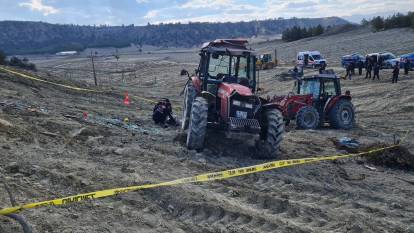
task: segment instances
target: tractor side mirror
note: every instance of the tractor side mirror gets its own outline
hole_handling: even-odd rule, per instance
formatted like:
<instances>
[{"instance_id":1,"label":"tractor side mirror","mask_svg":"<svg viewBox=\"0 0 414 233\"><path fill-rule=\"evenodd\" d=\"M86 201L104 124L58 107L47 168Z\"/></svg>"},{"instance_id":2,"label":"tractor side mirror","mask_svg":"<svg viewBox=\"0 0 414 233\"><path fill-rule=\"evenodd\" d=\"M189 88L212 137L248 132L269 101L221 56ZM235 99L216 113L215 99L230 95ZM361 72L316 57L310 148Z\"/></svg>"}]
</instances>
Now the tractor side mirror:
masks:
<instances>
[{"instance_id":1,"label":"tractor side mirror","mask_svg":"<svg viewBox=\"0 0 414 233\"><path fill-rule=\"evenodd\" d=\"M187 75L189 78L190 76L187 70L183 69L182 69L180 73L181 76Z\"/></svg>"}]
</instances>

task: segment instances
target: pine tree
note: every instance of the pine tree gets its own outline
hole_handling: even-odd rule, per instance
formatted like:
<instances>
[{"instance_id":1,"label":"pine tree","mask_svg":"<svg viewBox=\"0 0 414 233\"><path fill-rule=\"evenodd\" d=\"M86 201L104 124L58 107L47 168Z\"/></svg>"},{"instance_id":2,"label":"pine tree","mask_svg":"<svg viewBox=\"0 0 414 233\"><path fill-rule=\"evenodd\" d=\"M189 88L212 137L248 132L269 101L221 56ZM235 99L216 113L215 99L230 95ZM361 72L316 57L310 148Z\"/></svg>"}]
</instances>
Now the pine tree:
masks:
<instances>
[{"instance_id":1,"label":"pine tree","mask_svg":"<svg viewBox=\"0 0 414 233\"><path fill-rule=\"evenodd\" d=\"M1 50L0 51L0 65L6 65L7 64L6 57L5 53Z\"/></svg>"},{"instance_id":2,"label":"pine tree","mask_svg":"<svg viewBox=\"0 0 414 233\"><path fill-rule=\"evenodd\" d=\"M383 29L384 29L384 19L382 17L378 16L372 19L371 23L375 31L379 31Z\"/></svg>"}]
</instances>

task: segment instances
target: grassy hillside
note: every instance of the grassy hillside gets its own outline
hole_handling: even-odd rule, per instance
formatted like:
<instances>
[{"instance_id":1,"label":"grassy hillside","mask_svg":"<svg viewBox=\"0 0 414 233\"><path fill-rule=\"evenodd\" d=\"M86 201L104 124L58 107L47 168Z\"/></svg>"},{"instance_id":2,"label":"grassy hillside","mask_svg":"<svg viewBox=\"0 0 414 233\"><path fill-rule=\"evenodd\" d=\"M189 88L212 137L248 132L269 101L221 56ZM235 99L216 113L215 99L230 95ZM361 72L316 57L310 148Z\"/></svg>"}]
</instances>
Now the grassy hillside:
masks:
<instances>
[{"instance_id":1,"label":"grassy hillside","mask_svg":"<svg viewBox=\"0 0 414 233\"><path fill-rule=\"evenodd\" d=\"M278 58L285 62L290 62L294 60L298 51L318 50L327 58L329 64L339 64L341 56L353 53L358 52L364 55L368 53L386 51L391 52L398 55L410 52L414 52L414 30L409 28L397 29L393 29L374 33L369 28L359 28L359 29L332 35L325 35L309 38L287 43L279 41L268 42L259 44L255 46L260 52L269 52L276 48L278 52Z\"/></svg>"}]
</instances>

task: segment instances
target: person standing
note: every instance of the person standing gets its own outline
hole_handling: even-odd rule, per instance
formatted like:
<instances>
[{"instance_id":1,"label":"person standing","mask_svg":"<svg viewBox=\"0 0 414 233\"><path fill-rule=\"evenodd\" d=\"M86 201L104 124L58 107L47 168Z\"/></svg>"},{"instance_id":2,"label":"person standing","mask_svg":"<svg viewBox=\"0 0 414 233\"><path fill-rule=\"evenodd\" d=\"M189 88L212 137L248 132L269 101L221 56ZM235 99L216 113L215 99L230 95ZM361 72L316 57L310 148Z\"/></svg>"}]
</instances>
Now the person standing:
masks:
<instances>
[{"instance_id":1,"label":"person standing","mask_svg":"<svg viewBox=\"0 0 414 233\"><path fill-rule=\"evenodd\" d=\"M353 62L350 62L346 67L346 74L344 78L346 79L348 76L349 80L352 80L352 70L354 69L354 65Z\"/></svg>"},{"instance_id":2,"label":"person standing","mask_svg":"<svg viewBox=\"0 0 414 233\"><path fill-rule=\"evenodd\" d=\"M365 79L371 79L372 77L372 64L370 60L367 60L366 63L366 74Z\"/></svg>"},{"instance_id":3,"label":"person standing","mask_svg":"<svg viewBox=\"0 0 414 233\"><path fill-rule=\"evenodd\" d=\"M376 76L378 80L380 80L379 73L380 69L380 65L379 62L375 62L377 63L374 63L374 72L373 79L374 81Z\"/></svg>"},{"instance_id":4,"label":"person standing","mask_svg":"<svg viewBox=\"0 0 414 233\"><path fill-rule=\"evenodd\" d=\"M326 63L322 63L320 66L319 70L319 74L321 74L325 71L326 67Z\"/></svg>"},{"instance_id":5,"label":"person standing","mask_svg":"<svg viewBox=\"0 0 414 233\"><path fill-rule=\"evenodd\" d=\"M358 71L360 77L362 75L363 63L360 59L358 62Z\"/></svg>"},{"instance_id":6,"label":"person standing","mask_svg":"<svg viewBox=\"0 0 414 233\"><path fill-rule=\"evenodd\" d=\"M404 74L407 75L408 75L410 63L408 62L410 62L408 58L405 58L404 67Z\"/></svg>"},{"instance_id":7,"label":"person standing","mask_svg":"<svg viewBox=\"0 0 414 233\"><path fill-rule=\"evenodd\" d=\"M399 65L400 67L399 62L395 62L397 63L395 65L392 73L393 73L392 83L396 83L398 82L399 70L400 70Z\"/></svg>"}]
</instances>

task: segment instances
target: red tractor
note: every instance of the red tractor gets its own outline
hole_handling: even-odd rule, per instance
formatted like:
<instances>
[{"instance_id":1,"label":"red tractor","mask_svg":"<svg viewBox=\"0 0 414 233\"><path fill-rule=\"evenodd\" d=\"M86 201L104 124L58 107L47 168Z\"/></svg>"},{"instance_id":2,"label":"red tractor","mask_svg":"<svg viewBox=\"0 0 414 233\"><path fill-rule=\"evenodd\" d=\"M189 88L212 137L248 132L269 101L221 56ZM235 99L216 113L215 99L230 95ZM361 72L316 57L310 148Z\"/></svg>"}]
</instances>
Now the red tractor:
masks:
<instances>
[{"instance_id":1,"label":"red tractor","mask_svg":"<svg viewBox=\"0 0 414 233\"><path fill-rule=\"evenodd\" d=\"M182 70L181 75L188 75L188 79L184 92L184 100L182 116L182 130L188 130L186 144L189 149L202 150L206 134L207 127L226 131L226 136L247 139L257 134L256 145L260 152L260 157L275 157L278 153L284 130L283 116L278 105L262 98L257 95L256 70L256 55L252 49L247 49L247 40L231 39L219 39L203 44L200 53L201 59L195 74L191 76L186 70Z\"/></svg>"},{"instance_id":2,"label":"red tractor","mask_svg":"<svg viewBox=\"0 0 414 233\"><path fill-rule=\"evenodd\" d=\"M295 90L286 96L274 97L272 101L273 102L279 105L282 110L284 118L287 125L292 120L296 120L297 127L303 129L313 129L323 125L327 121L333 128L340 129L351 129L355 123L355 114L354 107L351 101L352 98L348 90L344 95L341 93L340 78L333 74L320 74L313 76L304 78L295 82Z\"/></svg>"}]
</instances>

